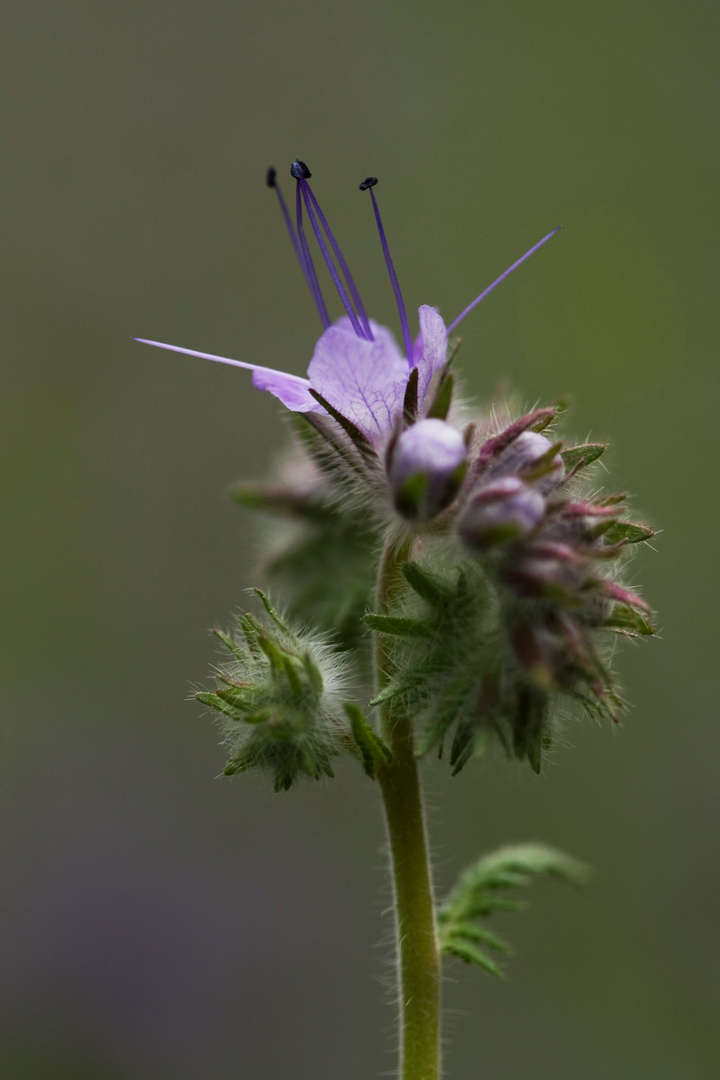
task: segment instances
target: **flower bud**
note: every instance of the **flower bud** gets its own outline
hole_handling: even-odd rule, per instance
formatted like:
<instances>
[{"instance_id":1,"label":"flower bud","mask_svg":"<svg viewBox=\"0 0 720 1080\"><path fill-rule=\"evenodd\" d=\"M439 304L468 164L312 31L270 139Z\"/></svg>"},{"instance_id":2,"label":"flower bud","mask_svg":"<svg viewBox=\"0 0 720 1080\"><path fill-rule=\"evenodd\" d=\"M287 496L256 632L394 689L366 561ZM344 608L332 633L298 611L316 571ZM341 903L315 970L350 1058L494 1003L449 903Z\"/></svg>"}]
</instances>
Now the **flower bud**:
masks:
<instances>
[{"instance_id":1,"label":"flower bud","mask_svg":"<svg viewBox=\"0 0 720 1080\"><path fill-rule=\"evenodd\" d=\"M421 420L402 432L392 447L388 459L388 474L396 509L405 517L415 520L427 520L434 517L451 503L459 487L465 472L466 446L461 433L444 421L435 418Z\"/></svg>"},{"instance_id":2,"label":"flower bud","mask_svg":"<svg viewBox=\"0 0 720 1080\"><path fill-rule=\"evenodd\" d=\"M262 592L256 590L267 611L268 618L264 623L248 613L239 616L237 634L229 635L216 631L218 637L232 655L233 660L217 669L215 692L197 692L196 698L222 715L230 758L224 770L227 776L258 767L273 775L275 790L287 789L302 775L317 779L334 775L329 760L341 751L348 733L348 722L341 704L346 675L344 663L329 645L304 631L295 632L286 625Z\"/></svg>"},{"instance_id":3,"label":"flower bud","mask_svg":"<svg viewBox=\"0 0 720 1080\"><path fill-rule=\"evenodd\" d=\"M542 433L526 431L517 436L499 456L491 469L490 476L496 478L528 473L541 492L547 493L564 479L564 464L560 453L547 457L553 445ZM536 471L539 475L531 475Z\"/></svg>"},{"instance_id":4,"label":"flower bud","mask_svg":"<svg viewBox=\"0 0 720 1080\"><path fill-rule=\"evenodd\" d=\"M479 489L469 501L458 523L458 532L464 543L471 549L482 551L525 536L532 532L543 519L545 508L544 498L538 491L525 484L516 476L507 476Z\"/></svg>"}]
</instances>

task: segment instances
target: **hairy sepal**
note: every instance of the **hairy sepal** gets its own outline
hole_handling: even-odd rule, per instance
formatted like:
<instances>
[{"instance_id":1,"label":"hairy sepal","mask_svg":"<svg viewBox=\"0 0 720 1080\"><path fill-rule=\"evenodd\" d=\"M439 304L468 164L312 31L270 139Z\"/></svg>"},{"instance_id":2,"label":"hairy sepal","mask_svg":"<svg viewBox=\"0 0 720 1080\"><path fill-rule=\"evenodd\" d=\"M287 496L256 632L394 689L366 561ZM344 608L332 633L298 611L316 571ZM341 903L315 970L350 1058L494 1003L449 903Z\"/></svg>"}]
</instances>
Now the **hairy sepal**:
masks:
<instances>
[{"instance_id":1,"label":"hairy sepal","mask_svg":"<svg viewBox=\"0 0 720 1080\"><path fill-rule=\"evenodd\" d=\"M367 776L374 780L378 768L389 764L393 758L390 750L381 738L368 723L361 709L355 704L351 702L344 702L344 708L351 725L352 736L359 751L364 770Z\"/></svg>"}]
</instances>

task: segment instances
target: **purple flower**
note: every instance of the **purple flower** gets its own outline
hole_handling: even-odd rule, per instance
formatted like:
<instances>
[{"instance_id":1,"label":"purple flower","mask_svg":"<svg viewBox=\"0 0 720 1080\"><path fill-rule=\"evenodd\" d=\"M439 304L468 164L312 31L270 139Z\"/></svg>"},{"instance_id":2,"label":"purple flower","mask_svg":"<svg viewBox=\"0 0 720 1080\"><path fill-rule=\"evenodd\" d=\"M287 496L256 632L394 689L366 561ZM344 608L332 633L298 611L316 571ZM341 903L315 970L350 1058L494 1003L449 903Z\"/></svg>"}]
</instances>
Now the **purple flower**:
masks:
<instances>
[{"instance_id":1,"label":"purple flower","mask_svg":"<svg viewBox=\"0 0 720 1080\"><path fill-rule=\"evenodd\" d=\"M415 416L422 414L434 374L446 364L448 333L503 279L549 239L557 229L546 236L477 297L447 328L437 310L425 304L418 309L419 335L413 344L404 304L373 190L377 178L369 177L359 187L370 192L384 257L398 306L405 351L404 356L390 331L369 320L346 262L308 181L311 174L304 162L295 161L290 171L296 182L296 219L294 225L272 169L268 171L267 182L276 192L294 250L324 327L308 368L307 379L255 364L140 338L136 340L159 347L252 370L254 386L275 395L290 411L327 414L326 404L357 428L373 446L383 442L400 423L406 402L409 381L416 369ZM345 316L331 323L315 270L305 230L305 214L345 311Z\"/></svg>"},{"instance_id":2,"label":"purple flower","mask_svg":"<svg viewBox=\"0 0 720 1080\"><path fill-rule=\"evenodd\" d=\"M409 376L412 370L389 330L373 322L369 323L374 340L359 339L347 317L343 317L324 331L317 343L305 378L245 362L143 339L136 340L195 356L252 370L254 387L270 392L291 411L327 413L312 394L313 389L357 427L373 443L390 431L401 414ZM421 333L413 351L418 374L418 405L424 402L433 373L446 363L447 334L442 318L432 307L424 306L419 309Z\"/></svg>"}]
</instances>

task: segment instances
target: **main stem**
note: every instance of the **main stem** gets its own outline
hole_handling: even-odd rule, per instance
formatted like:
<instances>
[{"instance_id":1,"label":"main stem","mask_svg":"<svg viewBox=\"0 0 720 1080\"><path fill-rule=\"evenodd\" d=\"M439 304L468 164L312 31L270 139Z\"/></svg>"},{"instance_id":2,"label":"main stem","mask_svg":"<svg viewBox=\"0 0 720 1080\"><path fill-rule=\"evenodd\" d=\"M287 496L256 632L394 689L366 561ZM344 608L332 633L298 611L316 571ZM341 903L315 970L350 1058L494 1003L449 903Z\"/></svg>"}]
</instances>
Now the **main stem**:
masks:
<instances>
[{"instance_id":1,"label":"main stem","mask_svg":"<svg viewBox=\"0 0 720 1080\"><path fill-rule=\"evenodd\" d=\"M412 722L403 709L390 702L383 705L381 715L382 733L392 753L392 761L378 771L385 811L391 854L396 916L396 943L399 982L400 1058L399 1077L403 1080L440 1080L440 962L436 931L431 875L419 776L414 749ZM390 538L384 550L378 576L377 601L379 614L389 614L392 605L393 595L404 583L399 567L410 555L410 541ZM386 686L394 671L392 651L387 638L379 634L375 659L377 691Z\"/></svg>"}]
</instances>

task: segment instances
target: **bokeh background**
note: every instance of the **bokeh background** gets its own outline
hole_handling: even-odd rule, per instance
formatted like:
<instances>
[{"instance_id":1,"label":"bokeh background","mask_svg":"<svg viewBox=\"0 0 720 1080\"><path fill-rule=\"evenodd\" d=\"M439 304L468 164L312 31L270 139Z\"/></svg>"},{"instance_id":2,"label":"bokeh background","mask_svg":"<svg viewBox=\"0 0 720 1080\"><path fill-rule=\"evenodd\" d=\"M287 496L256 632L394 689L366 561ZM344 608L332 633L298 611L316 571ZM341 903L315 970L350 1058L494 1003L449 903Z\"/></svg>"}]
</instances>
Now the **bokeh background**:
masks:
<instances>
[{"instance_id":1,"label":"bokeh background","mask_svg":"<svg viewBox=\"0 0 720 1080\"><path fill-rule=\"evenodd\" d=\"M0 1076L9 1080L365 1079L391 1071L393 1015L385 990L391 928L377 791L354 766L341 767L337 780L275 797L260 777L223 781L216 733L187 696L215 655L205 628L226 622L253 580L254 527L224 496L233 479L261 477L287 433L277 404L239 371L134 345L138 334L304 373L319 327L263 174L303 156L374 316L394 327L397 319L361 179L372 171L408 304L433 303L449 318L553 225L566 228L464 323L461 362L468 390L484 398L502 381L531 403L572 395L567 432L610 440L608 487L631 490L661 536L633 565L633 579L660 610L661 638L618 658L632 710L620 730L578 724L539 776L495 758L452 779L437 762L426 767L438 883L444 889L472 856L509 840L546 839L597 866L601 876L586 894L538 885L528 911L502 927L518 947L505 985L460 965L448 967L447 1076L504 1080L710 1080L720 1059L718 938L720 751L717 621L718 553L718 6L709 0L451 4L414 0L282 0L6 0L1 18L2 592L1 685Z\"/></svg>"}]
</instances>

